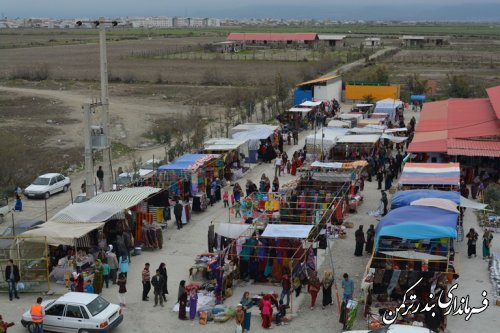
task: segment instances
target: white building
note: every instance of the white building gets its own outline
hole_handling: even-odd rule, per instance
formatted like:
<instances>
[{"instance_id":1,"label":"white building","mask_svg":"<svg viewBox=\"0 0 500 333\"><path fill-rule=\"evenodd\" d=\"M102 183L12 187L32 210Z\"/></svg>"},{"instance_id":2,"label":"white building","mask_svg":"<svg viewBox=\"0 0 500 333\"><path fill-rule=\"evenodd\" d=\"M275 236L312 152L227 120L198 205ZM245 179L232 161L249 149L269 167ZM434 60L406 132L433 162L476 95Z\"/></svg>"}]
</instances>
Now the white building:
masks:
<instances>
[{"instance_id":1,"label":"white building","mask_svg":"<svg viewBox=\"0 0 500 333\"><path fill-rule=\"evenodd\" d=\"M372 37L370 38L366 38L364 41L364 46L369 47L380 47L381 45L381 39L376 37Z\"/></svg>"},{"instance_id":2,"label":"white building","mask_svg":"<svg viewBox=\"0 0 500 333\"><path fill-rule=\"evenodd\" d=\"M173 20L173 27L179 28L182 27L188 27L189 25L188 19L183 17L174 17Z\"/></svg>"},{"instance_id":3,"label":"white building","mask_svg":"<svg viewBox=\"0 0 500 333\"><path fill-rule=\"evenodd\" d=\"M130 22L133 28L169 28L173 27L173 20L171 17L167 17L161 16L163 17L139 17L131 19Z\"/></svg>"},{"instance_id":4,"label":"white building","mask_svg":"<svg viewBox=\"0 0 500 333\"><path fill-rule=\"evenodd\" d=\"M206 18L204 19L203 19L205 28L206 27L220 27L221 23L221 21L220 19L212 18Z\"/></svg>"}]
</instances>

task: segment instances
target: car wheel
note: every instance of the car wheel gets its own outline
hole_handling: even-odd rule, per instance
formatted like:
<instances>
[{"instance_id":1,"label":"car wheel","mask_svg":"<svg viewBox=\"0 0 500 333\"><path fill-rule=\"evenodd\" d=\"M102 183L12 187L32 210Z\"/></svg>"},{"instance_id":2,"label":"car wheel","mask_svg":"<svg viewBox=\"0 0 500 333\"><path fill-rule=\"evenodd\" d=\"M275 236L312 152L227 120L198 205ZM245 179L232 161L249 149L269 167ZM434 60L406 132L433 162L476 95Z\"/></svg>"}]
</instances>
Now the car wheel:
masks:
<instances>
[{"instance_id":1,"label":"car wheel","mask_svg":"<svg viewBox=\"0 0 500 333\"><path fill-rule=\"evenodd\" d=\"M49 199L50 195L50 192L46 192L44 196L45 199Z\"/></svg>"},{"instance_id":2,"label":"car wheel","mask_svg":"<svg viewBox=\"0 0 500 333\"><path fill-rule=\"evenodd\" d=\"M39 325L35 323L32 322L27 325L27 327L29 332L32 333L37 333L39 330Z\"/></svg>"},{"instance_id":3,"label":"car wheel","mask_svg":"<svg viewBox=\"0 0 500 333\"><path fill-rule=\"evenodd\" d=\"M63 188L63 192L67 192L68 191L68 187L66 184Z\"/></svg>"}]
</instances>

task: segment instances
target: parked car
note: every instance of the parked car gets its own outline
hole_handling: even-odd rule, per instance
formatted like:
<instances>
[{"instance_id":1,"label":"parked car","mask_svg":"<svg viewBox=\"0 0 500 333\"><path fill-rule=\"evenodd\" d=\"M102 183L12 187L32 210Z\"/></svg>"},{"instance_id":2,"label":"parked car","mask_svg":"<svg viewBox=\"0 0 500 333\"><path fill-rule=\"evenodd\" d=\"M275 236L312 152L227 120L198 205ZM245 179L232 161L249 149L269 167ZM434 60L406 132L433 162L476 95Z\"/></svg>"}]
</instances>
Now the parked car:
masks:
<instances>
[{"instance_id":1,"label":"parked car","mask_svg":"<svg viewBox=\"0 0 500 333\"><path fill-rule=\"evenodd\" d=\"M94 294L75 292L69 292L55 300L47 300L42 302L45 312L43 320L43 331L60 332L88 333L101 332L109 332L119 325L123 320L122 310L119 305L110 303L101 296ZM22 316L21 322L23 326L29 328L34 326L29 309Z\"/></svg>"},{"instance_id":2,"label":"parked car","mask_svg":"<svg viewBox=\"0 0 500 333\"><path fill-rule=\"evenodd\" d=\"M45 222L42 220L35 219L31 220L20 220L15 224L13 229L11 225L5 229L1 236L4 237L8 237L17 236L29 230L36 228ZM9 251L12 244L14 240L13 238L0 238L0 258L5 258L5 259L9 257Z\"/></svg>"},{"instance_id":3,"label":"parked car","mask_svg":"<svg viewBox=\"0 0 500 333\"><path fill-rule=\"evenodd\" d=\"M4 222L4 221L6 217L10 212L11 211L10 207L8 203L8 198L5 197L5 198L0 199L0 223Z\"/></svg>"},{"instance_id":4,"label":"parked car","mask_svg":"<svg viewBox=\"0 0 500 333\"><path fill-rule=\"evenodd\" d=\"M81 203L87 201L86 193L80 193L74 198L73 203ZM96 196L102 193L102 191L97 191L95 195Z\"/></svg>"},{"instance_id":5,"label":"parked car","mask_svg":"<svg viewBox=\"0 0 500 333\"><path fill-rule=\"evenodd\" d=\"M427 328L413 326L407 325L394 324L392 325L386 326L378 328L374 330L361 330L347 331L344 333L435 333L435 332Z\"/></svg>"},{"instance_id":6,"label":"parked car","mask_svg":"<svg viewBox=\"0 0 500 333\"><path fill-rule=\"evenodd\" d=\"M145 179L150 177L154 175L154 171L160 166L161 161L157 159L152 159L147 161L140 167L140 168L138 172L139 173L139 177Z\"/></svg>"},{"instance_id":7,"label":"parked car","mask_svg":"<svg viewBox=\"0 0 500 333\"><path fill-rule=\"evenodd\" d=\"M66 192L69 188L71 184L69 178L61 174L57 173L48 173L38 177L35 181L24 190L24 193L27 198L35 198L39 197L47 199L53 194L60 192Z\"/></svg>"}]
</instances>

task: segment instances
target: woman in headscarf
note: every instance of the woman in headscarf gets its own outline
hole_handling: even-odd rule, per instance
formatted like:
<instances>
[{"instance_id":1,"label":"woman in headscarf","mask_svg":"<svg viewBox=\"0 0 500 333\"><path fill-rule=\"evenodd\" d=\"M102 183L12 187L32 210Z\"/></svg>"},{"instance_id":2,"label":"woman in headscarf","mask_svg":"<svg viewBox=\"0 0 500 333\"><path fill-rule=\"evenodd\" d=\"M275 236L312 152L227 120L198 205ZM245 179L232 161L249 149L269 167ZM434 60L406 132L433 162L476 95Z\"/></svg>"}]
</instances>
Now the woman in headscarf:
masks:
<instances>
[{"instance_id":1,"label":"woman in headscarf","mask_svg":"<svg viewBox=\"0 0 500 333\"><path fill-rule=\"evenodd\" d=\"M182 320L187 320L186 313L187 295L187 291L185 287L185 280L182 280L179 285L178 293L179 313L178 318Z\"/></svg>"},{"instance_id":2,"label":"woman in headscarf","mask_svg":"<svg viewBox=\"0 0 500 333\"><path fill-rule=\"evenodd\" d=\"M468 239L467 243L468 249L468 258L471 258L473 254L476 258L476 243L478 239L478 233L472 227L466 236L467 240Z\"/></svg>"},{"instance_id":3,"label":"woman in headscarf","mask_svg":"<svg viewBox=\"0 0 500 333\"><path fill-rule=\"evenodd\" d=\"M370 254L373 252L374 240L375 233L374 226L372 223L366 233L366 238L365 251Z\"/></svg>"},{"instance_id":4,"label":"woman in headscarf","mask_svg":"<svg viewBox=\"0 0 500 333\"><path fill-rule=\"evenodd\" d=\"M355 233L355 241L356 243L354 256L361 256L363 255L362 250L363 252L363 246L365 242L365 239L362 225L360 225L358 230Z\"/></svg>"},{"instance_id":5,"label":"woman in headscarf","mask_svg":"<svg viewBox=\"0 0 500 333\"><path fill-rule=\"evenodd\" d=\"M161 295L164 301L166 301L166 296L164 295L168 294L167 281L168 277L167 273L166 264L162 262L159 267L160 274L163 278L162 292Z\"/></svg>"},{"instance_id":6,"label":"woman in headscarf","mask_svg":"<svg viewBox=\"0 0 500 333\"><path fill-rule=\"evenodd\" d=\"M94 274L93 281L94 293L97 294L101 294L103 285L103 266L100 259L97 259L94 268Z\"/></svg>"},{"instance_id":7,"label":"woman in headscarf","mask_svg":"<svg viewBox=\"0 0 500 333\"><path fill-rule=\"evenodd\" d=\"M483 259L487 259L490 258L490 252L491 242L493 238L493 235L489 229L486 229L483 235L483 245L482 249L483 255Z\"/></svg>"},{"instance_id":8,"label":"woman in headscarf","mask_svg":"<svg viewBox=\"0 0 500 333\"><path fill-rule=\"evenodd\" d=\"M253 301L250 297L250 293L247 291L245 291L242 298L240 302L240 304L242 304L244 312L244 319L242 327L243 327L243 332L249 332L250 330L251 315L251 311L250 309L253 305Z\"/></svg>"},{"instance_id":9,"label":"woman in headscarf","mask_svg":"<svg viewBox=\"0 0 500 333\"><path fill-rule=\"evenodd\" d=\"M322 303L322 307L323 309L327 306L332 304L332 287L333 281L331 272L326 271L324 274L324 277L322 281L321 280L321 285L323 294Z\"/></svg>"},{"instance_id":10,"label":"woman in headscarf","mask_svg":"<svg viewBox=\"0 0 500 333\"><path fill-rule=\"evenodd\" d=\"M321 281L318 279L316 271L312 271L314 272L311 272L311 276L308 282L308 292L310 293L311 297L311 310L313 310L315 306L317 295L321 287Z\"/></svg>"}]
</instances>

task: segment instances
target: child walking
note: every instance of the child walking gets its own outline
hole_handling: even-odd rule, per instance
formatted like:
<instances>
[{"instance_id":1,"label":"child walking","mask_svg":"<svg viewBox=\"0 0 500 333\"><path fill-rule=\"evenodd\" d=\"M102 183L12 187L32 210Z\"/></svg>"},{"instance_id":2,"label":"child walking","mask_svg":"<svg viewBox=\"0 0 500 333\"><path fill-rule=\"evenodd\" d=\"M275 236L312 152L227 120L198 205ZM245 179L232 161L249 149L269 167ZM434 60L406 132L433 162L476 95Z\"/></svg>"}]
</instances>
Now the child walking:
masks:
<instances>
[{"instance_id":1,"label":"child walking","mask_svg":"<svg viewBox=\"0 0 500 333\"><path fill-rule=\"evenodd\" d=\"M104 259L103 264L103 276L106 288L109 288L109 280L110 270L110 266L107 261L107 259Z\"/></svg>"},{"instance_id":2,"label":"child walking","mask_svg":"<svg viewBox=\"0 0 500 333\"><path fill-rule=\"evenodd\" d=\"M240 217L241 217L240 208L240 203L239 201L235 201L234 205L235 217L235 218L239 216Z\"/></svg>"},{"instance_id":3,"label":"child walking","mask_svg":"<svg viewBox=\"0 0 500 333\"><path fill-rule=\"evenodd\" d=\"M120 273L117 282L118 287L119 285L118 296L121 308L122 307L126 307L125 298L125 293L127 292L126 285L127 279L124 273Z\"/></svg>"},{"instance_id":4,"label":"child walking","mask_svg":"<svg viewBox=\"0 0 500 333\"><path fill-rule=\"evenodd\" d=\"M224 208L229 207L229 194L227 190L225 190L223 194L223 196Z\"/></svg>"}]
</instances>

